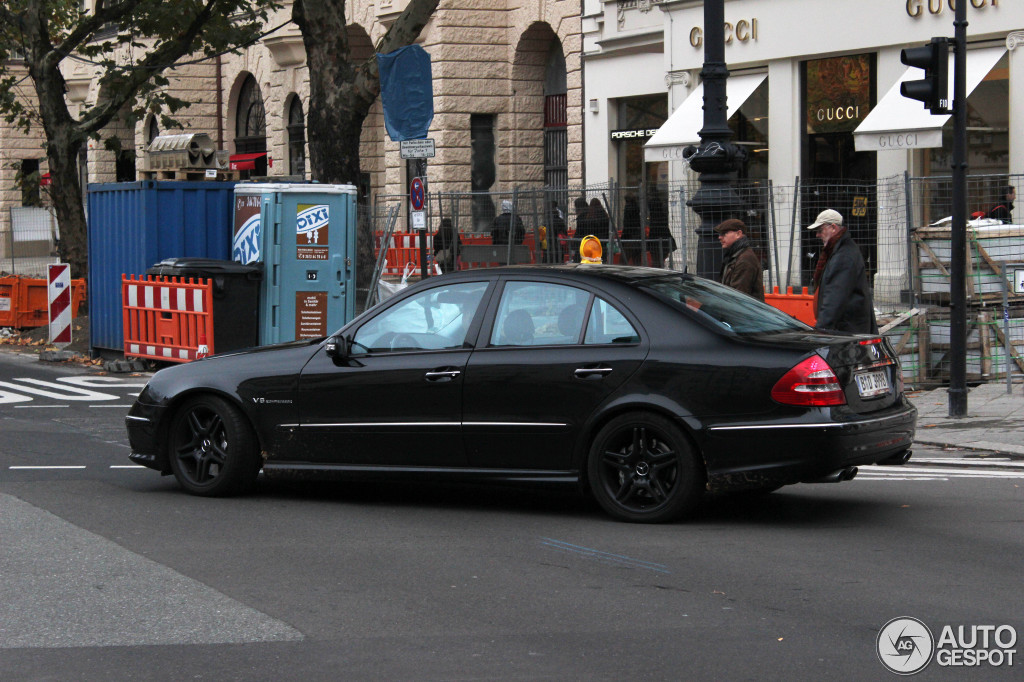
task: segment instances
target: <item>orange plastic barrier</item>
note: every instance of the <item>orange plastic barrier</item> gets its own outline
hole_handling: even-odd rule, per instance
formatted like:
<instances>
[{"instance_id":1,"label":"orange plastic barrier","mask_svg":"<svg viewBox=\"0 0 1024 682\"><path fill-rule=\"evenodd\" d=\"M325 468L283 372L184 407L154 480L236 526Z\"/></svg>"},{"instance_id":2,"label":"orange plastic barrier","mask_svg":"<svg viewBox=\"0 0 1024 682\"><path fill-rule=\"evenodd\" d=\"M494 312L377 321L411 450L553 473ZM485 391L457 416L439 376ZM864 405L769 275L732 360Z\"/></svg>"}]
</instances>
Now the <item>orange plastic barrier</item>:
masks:
<instances>
[{"instance_id":1,"label":"orange plastic barrier","mask_svg":"<svg viewBox=\"0 0 1024 682\"><path fill-rule=\"evenodd\" d=\"M395 232L392 236L392 244L388 245L385 258L387 262L382 274L386 275L401 276L407 263L413 263L418 271L420 265L419 232ZM427 234L427 253L432 254L432 235ZM380 245L378 243L375 255L379 253Z\"/></svg>"},{"instance_id":2,"label":"orange plastic barrier","mask_svg":"<svg viewBox=\"0 0 1024 682\"><path fill-rule=\"evenodd\" d=\"M808 293L807 287L803 287L802 294L793 294L792 287L787 287L787 294L779 294L779 287L774 287L773 292L765 294L765 302L774 307L809 325L814 326L816 319L814 311L814 296Z\"/></svg>"},{"instance_id":3,"label":"orange plastic barrier","mask_svg":"<svg viewBox=\"0 0 1024 682\"><path fill-rule=\"evenodd\" d=\"M122 275L124 350L126 356L173 362L186 362L196 359L200 343L205 340L209 355L215 352L215 345L212 309L212 281L181 278L151 277L139 278Z\"/></svg>"},{"instance_id":4,"label":"orange plastic barrier","mask_svg":"<svg viewBox=\"0 0 1024 682\"><path fill-rule=\"evenodd\" d=\"M420 260L419 237L419 232L395 232L392 237L393 243L387 247L385 258L387 262L382 274L389 276L402 276L407 263L413 263L418 272L421 266ZM465 244L491 244L491 238L489 234L479 233L468 233L460 235L461 242ZM531 262L536 262L535 241L532 230L527 230L523 244L529 247L531 255ZM426 242L428 256L433 254L432 234L427 233ZM379 252L381 246L378 242L375 249L375 257Z\"/></svg>"},{"instance_id":5,"label":"orange plastic barrier","mask_svg":"<svg viewBox=\"0 0 1024 682\"><path fill-rule=\"evenodd\" d=\"M26 328L44 326L49 323L48 284L47 279L13 277L0 278L0 327ZM76 279L71 281L72 287L72 317L76 317L80 306L86 297L86 285L84 279Z\"/></svg>"}]
</instances>

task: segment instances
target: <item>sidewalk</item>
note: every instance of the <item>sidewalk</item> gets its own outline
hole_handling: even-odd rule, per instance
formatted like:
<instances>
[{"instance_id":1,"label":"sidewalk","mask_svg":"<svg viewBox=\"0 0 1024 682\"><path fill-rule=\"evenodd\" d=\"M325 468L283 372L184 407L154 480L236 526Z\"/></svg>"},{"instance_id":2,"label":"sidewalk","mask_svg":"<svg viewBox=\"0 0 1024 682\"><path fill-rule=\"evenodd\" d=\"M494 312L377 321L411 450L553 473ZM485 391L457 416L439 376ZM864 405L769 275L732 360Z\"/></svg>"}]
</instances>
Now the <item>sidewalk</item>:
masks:
<instances>
[{"instance_id":1,"label":"sidewalk","mask_svg":"<svg viewBox=\"0 0 1024 682\"><path fill-rule=\"evenodd\" d=\"M1016 460L1024 460L1024 386L1014 384L1012 394L1008 395L1005 382L982 384L969 389L967 401L967 416L959 418L949 418L948 392L946 387L925 391L908 392L908 397L919 411L915 443L966 449L960 456L1001 454Z\"/></svg>"}]
</instances>

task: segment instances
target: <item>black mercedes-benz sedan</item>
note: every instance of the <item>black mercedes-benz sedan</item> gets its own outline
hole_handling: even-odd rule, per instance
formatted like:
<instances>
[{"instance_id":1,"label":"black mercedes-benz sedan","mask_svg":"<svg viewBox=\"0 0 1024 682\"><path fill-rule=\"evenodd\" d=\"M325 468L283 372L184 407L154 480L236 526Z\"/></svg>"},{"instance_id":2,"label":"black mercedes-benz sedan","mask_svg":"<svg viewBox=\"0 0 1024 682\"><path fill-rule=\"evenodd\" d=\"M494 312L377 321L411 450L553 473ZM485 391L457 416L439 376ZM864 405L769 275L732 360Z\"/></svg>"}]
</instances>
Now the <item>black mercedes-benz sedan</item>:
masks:
<instances>
[{"instance_id":1,"label":"black mercedes-benz sedan","mask_svg":"<svg viewBox=\"0 0 1024 682\"><path fill-rule=\"evenodd\" d=\"M704 491L769 490L794 483L849 480L862 464L905 462L914 436L917 410L905 398L898 360L884 337L821 333L775 309L712 281L667 270L602 265L508 267L457 272L421 281L362 314L330 337L227 353L160 370L149 381L126 417L133 461L174 476L185 490L196 495L226 495L249 490L259 474L292 473L520 481L561 481L581 484L610 515L626 521L661 522L679 518L697 505Z\"/></svg>"}]
</instances>

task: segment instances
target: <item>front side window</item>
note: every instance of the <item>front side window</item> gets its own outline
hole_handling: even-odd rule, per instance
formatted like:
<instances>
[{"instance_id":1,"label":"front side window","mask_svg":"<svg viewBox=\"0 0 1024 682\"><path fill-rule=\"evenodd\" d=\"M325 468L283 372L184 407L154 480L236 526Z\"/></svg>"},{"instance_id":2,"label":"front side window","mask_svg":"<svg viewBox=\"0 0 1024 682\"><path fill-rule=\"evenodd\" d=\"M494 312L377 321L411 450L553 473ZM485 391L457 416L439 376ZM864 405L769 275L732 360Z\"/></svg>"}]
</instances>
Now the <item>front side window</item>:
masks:
<instances>
[{"instance_id":1,"label":"front side window","mask_svg":"<svg viewBox=\"0 0 1024 682\"><path fill-rule=\"evenodd\" d=\"M421 292L383 311L358 329L352 340L352 354L398 351L455 349L463 347L466 342L467 332L487 288L488 282L471 282L437 287Z\"/></svg>"}]
</instances>

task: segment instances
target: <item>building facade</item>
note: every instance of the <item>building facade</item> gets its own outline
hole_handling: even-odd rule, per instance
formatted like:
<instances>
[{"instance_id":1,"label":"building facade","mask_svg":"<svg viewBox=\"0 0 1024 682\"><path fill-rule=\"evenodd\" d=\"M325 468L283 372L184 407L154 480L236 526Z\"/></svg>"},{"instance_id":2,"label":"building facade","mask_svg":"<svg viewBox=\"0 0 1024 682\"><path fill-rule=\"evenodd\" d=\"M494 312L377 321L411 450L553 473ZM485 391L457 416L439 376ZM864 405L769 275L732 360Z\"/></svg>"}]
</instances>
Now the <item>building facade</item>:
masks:
<instances>
[{"instance_id":1,"label":"building facade","mask_svg":"<svg viewBox=\"0 0 1024 682\"><path fill-rule=\"evenodd\" d=\"M725 57L730 73L727 85L729 122L736 143L748 150L748 160L739 181L780 186L876 186L875 192L840 192L828 200L850 219L860 214L865 226L870 223L868 256L877 288L896 298L907 285L906 218L885 204L886 184L903 183L904 177L933 178L951 175L952 116L932 116L917 102L899 96L899 81L922 76L901 63L900 49L926 44L932 36L953 36L953 0L874 0L828 3L799 0L725 0ZM702 122L703 2L682 0L584 0L585 175L591 182L605 174L628 186L647 181L673 187L693 180L683 156L687 145L698 144ZM1015 80L1024 82L1024 5L1013 0L968 0L968 140L970 173L989 177L992 195L969 197L969 211L984 209L1011 177L1024 172L1024 87L1011 87ZM773 262L781 281L800 282L787 271L805 272L815 245L795 228L772 234ZM821 206L796 193L793 199L794 225L808 225ZM926 220L942 217L938 208ZM866 198L871 209L860 212Z\"/></svg>"},{"instance_id":2,"label":"building facade","mask_svg":"<svg viewBox=\"0 0 1024 682\"><path fill-rule=\"evenodd\" d=\"M426 174L433 192L503 191L514 186L577 185L583 183L582 86L580 7L578 0L535 0L481 3L474 0L443 0L417 41L432 56L434 117L428 136L435 140L436 155L428 160ZM291 18L290 2L267 22L269 34L259 43L240 52L179 67L169 74L173 94L193 104L175 116L185 129L164 130L155 114L133 124L110 125L105 133L120 139L122 152L109 152L101 142L90 142L80 162L84 182L95 183L141 179L148 145L157 136L182 133L206 133L219 149L228 151L245 176L269 176L284 179L309 179L308 150L318 142L306 135L305 120L309 105L309 82L301 34ZM379 99L365 123L361 138L360 198L369 202L374 195L406 195L411 176L423 172L400 158L399 145L386 135ZM37 200L14 187L17 170L47 172L40 129L25 132L0 125L0 232L10 229L10 207ZM353 61L373 58L375 45L409 0L353 0L346 4ZM72 113L97 100L98 75L88 63L68 60L65 74ZM30 81L25 86L25 101L32 101ZM39 202L46 203L44 187Z\"/></svg>"}]
</instances>

